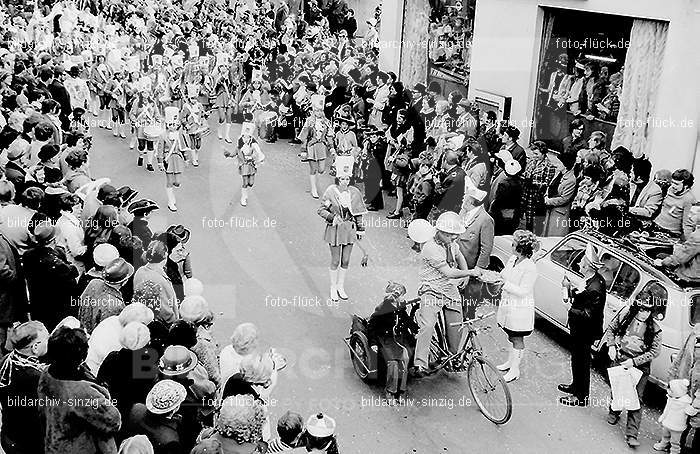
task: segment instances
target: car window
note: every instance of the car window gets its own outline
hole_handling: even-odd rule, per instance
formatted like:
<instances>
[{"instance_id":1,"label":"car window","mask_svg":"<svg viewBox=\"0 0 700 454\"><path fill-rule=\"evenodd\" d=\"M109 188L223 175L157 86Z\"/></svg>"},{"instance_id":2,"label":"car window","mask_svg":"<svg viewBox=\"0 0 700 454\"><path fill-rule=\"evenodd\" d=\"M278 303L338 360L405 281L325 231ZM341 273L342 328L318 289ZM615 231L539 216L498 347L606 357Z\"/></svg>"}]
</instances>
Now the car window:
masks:
<instances>
[{"instance_id":1,"label":"car window","mask_svg":"<svg viewBox=\"0 0 700 454\"><path fill-rule=\"evenodd\" d=\"M653 313L656 318L661 319L665 318L668 300L668 292L663 285L656 281L651 281L645 285L645 286L639 293L649 292L651 296L651 300L654 308Z\"/></svg>"},{"instance_id":2,"label":"car window","mask_svg":"<svg viewBox=\"0 0 700 454\"><path fill-rule=\"evenodd\" d=\"M690 323L693 325L700 323L700 295L695 295L691 298L690 313Z\"/></svg>"},{"instance_id":3,"label":"car window","mask_svg":"<svg viewBox=\"0 0 700 454\"><path fill-rule=\"evenodd\" d=\"M580 269L580 262L584 254L587 243L578 238L570 238L562 243L554 250L550 253L551 261L569 270L579 273Z\"/></svg>"},{"instance_id":4,"label":"car window","mask_svg":"<svg viewBox=\"0 0 700 454\"><path fill-rule=\"evenodd\" d=\"M639 271L635 268L626 263L621 263L617 271L617 274L613 283L608 292L622 299L629 299L639 283L641 277Z\"/></svg>"},{"instance_id":5,"label":"car window","mask_svg":"<svg viewBox=\"0 0 700 454\"><path fill-rule=\"evenodd\" d=\"M603 265L600 269L599 272L603 277L606 283L606 288L608 292L610 292L614 281L622 265L622 261L608 253L604 253L601 258Z\"/></svg>"}]
</instances>

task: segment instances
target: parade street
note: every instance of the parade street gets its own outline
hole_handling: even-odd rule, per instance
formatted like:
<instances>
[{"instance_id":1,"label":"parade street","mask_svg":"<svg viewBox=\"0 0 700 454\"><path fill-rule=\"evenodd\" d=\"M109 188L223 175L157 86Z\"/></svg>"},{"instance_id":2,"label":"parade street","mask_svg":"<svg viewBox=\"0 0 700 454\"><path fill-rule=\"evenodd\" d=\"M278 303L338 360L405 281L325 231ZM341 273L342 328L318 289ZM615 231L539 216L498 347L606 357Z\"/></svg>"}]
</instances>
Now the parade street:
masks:
<instances>
[{"instance_id":1,"label":"parade street","mask_svg":"<svg viewBox=\"0 0 700 454\"><path fill-rule=\"evenodd\" d=\"M272 422L288 409L305 415L324 410L337 419L339 444L343 453L535 453L618 453L628 450L622 435L625 425L609 426L606 421L609 388L598 373L594 373L590 406L584 409L559 406L557 384L570 381L570 363L563 336L551 337L538 330L528 340L522 378L509 385L514 401L513 419L504 426L496 426L483 417L474 404L463 376L441 373L434 377L410 381L408 399L399 406L388 407L383 400L382 384L365 385L354 372L342 337L347 336L352 312L367 317L378 303L388 280L406 284L409 297L416 294L418 255L410 250L411 242L406 236L405 225L385 218L388 211L370 212L364 244L370 256L368 268L360 267L361 251L354 251L346 285L350 301L327 302L329 251L323 240L324 221L316 214L319 203L308 194L308 168L297 158L298 149L284 141L261 145L267 159L258 174L246 208L239 205L240 179L234 161L223 157L225 142L217 140L216 132L205 137L199 168L186 167L178 193L178 213L166 209L165 175L136 166L137 152L128 150L128 142L113 137L106 129L93 128L94 144L90 157L93 178L110 177L115 185L129 185L140 191L139 197L152 198L161 208L149 219L153 232L181 222L193 232L187 247L191 253L194 275L204 283L204 295L217 316L213 330L220 347L224 347L237 323L255 322L264 343L275 348L287 358L288 366L282 371L270 405ZM479 336L492 362L500 362L506 355L507 341L499 328ZM641 449L647 452L658 436L658 406L651 411L645 407L640 437ZM387 208L393 208L394 199L386 200ZM323 175L324 187L331 177ZM241 125L234 125L236 138Z\"/></svg>"}]
</instances>

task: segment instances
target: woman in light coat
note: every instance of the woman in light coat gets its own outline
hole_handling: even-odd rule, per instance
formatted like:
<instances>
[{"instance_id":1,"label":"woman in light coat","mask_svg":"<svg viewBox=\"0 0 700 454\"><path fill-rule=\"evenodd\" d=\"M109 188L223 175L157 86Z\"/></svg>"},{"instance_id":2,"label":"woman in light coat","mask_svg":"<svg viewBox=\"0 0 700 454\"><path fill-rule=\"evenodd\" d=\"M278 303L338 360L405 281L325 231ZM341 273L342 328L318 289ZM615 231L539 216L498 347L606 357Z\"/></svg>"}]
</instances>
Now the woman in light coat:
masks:
<instances>
[{"instance_id":1,"label":"woman in light coat","mask_svg":"<svg viewBox=\"0 0 700 454\"><path fill-rule=\"evenodd\" d=\"M155 318L169 326L179 319L179 303L172 283L165 271L165 266L168 256L168 251L166 246L162 241L152 240L146 251L145 256L147 263L138 269L134 275L134 290L138 290L145 282L149 281L159 285L160 289L159 308Z\"/></svg>"},{"instance_id":2,"label":"woman in light coat","mask_svg":"<svg viewBox=\"0 0 700 454\"><path fill-rule=\"evenodd\" d=\"M524 351L524 338L530 334L534 328L535 311L534 298L534 287L538 274L535 263L531 258L534 252L539 249L539 243L536 236L531 232L524 230L516 230L513 235L513 254L501 272L503 283L501 299L497 315L497 322L506 333L512 346L508 360L503 364L496 367L500 370L508 371L503 378L508 382L515 380L520 376L520 365Z\"/></svg>"}]
</instances>

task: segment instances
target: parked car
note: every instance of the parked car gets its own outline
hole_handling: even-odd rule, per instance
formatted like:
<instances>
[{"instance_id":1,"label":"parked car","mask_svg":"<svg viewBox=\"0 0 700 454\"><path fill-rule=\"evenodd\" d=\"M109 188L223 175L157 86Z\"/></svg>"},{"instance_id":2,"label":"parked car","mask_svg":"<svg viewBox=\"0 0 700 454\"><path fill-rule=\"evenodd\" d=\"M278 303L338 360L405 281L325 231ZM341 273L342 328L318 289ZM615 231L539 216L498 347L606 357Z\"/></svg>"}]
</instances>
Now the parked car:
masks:
<instances>
[{"instance_id":1,"label":"parked car","mask_svg":"<svg viewBox=\"0 0 700 454\"><path fill-rule=\"evenodd\" d=\"M583 277L578 270L588 242L598 249L604 266L599 270L607 282L607 295L603 328L607 330L612 319L624 308L630 304L642 290L655 290L653 294L665 295L655 302L655 316L663 330L663 343L661 355L652 362L650 379L655 383L662 386L666 384L667 374L673 355L677 354L691 330L694 323L700 323L700 286L689 288L680 286L671 275L653 266L653 255L628 239L610 237L593 230L584 230L571 233L564 237L541 237L541 248L533 257L539 272L539 277L535 286L535 299L536 313L568 334L567 320L568 306L563 303L562 279L566 276L576 286L582 285ZM512 236L500 236L495 238L490 268L499 271L511 255ZM594 345L594 351L599 352L604 345Z\"/></svg>"}]
</instances>

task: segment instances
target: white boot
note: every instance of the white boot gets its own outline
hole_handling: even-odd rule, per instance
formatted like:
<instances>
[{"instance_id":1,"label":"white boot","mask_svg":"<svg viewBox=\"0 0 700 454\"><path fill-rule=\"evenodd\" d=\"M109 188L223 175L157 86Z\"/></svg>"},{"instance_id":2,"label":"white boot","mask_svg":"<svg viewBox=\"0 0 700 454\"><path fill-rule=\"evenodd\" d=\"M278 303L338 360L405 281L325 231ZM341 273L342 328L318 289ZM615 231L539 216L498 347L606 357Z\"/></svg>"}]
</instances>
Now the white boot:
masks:
<instances>
[{"instance_id":1,"label":"white boot","mask_svg":"<svg viewBox=\"0 0 700 454\"><path fill-rule=\"evenodd\" d=\"M499 371L505 371L509 370L513 361L514 353L514 349L511 345L509 352L508 358L506 362L502 364L496 366Z\"/></svg>"},{"instance_id":2,"label":"white boot","mask_svg":"<svg viewBox=\"0 0 700 454\"><path fill-rule=\"evenodd\" d=\"M104 110L100 110L99 113L98 120L98 124L100 128L106 128L107 124L106 117L107 119L106 111Z\"/></svg>"},{"instance_id":3,"label":"white boot","mask_svg":"<svg viewBox=\"0 0 700 454\"><path fill-rule=\"evenodd\" d=\"M248 188L244 187L242 188L241 189L241 195L240 204L245 207L247 204Z\"/></svg>"},{"instance_id":4,"label":"white boot","mask_svg":"<svg viewBox=\"0 0 700 454\"><path fill-rule=\"evenodd\" d=\"M229 123L225 123L224 136L225 141L229 143L232 143L232 139L230 138L230 134L231 124Z\"/></svg>"},{"instance_id":5,"label":"white boot","mask_svg":"<svg viewBox=\"0 0 700 454\"><path fill-rule=\"evenodd\" d=\"M193 148L191 151L191 162L194 167L198 167L199 165L198 157L199 153L199 151L198 150Z\"/></svg>"},{"instance_id":6,"label":"white boot","mask_svg":"<svg viewBox=\"0 0 700 454\"><path fill-rule=\"evenodd\" d=\"M120 123L119 126L119 136L123 139L127 138L126 137L126 127L124 123Z\"/></svg>"},{"instance_id":7,"label":"white boot","mask_svg":"<svg viewBox=\"0 0 700 454\"><path fill-rule=\"evenodd\" d=\"M337 287L339 271L338 269L331 269L329 270L331 286L330 284L330 297L331 301L338 301L338 294Z\"/></svg>"},{"instance_id":8,"label":"white boot","mask_svg":"<svg viewBox=\"0 0 700 454\"><path fill-rule=\"evenodd\" d=\"M316 184L317 176L316 174L312 175L309 175L309 177L311 188L311 193L312 197L318 199L319 197Z\"/></svg>"},{"instance_id":9,"label":"white boot","mask_svg":"<svg viewBox=\"0 0 700 454\"><path fill-rule=\"evenodd\" d=\"M510 382L515 380L519 378L520 372L519 366L523 356L524 350L513 349L513 359L509 370L503 377L506 382Z\"/></svg>"},{"instance_id":10,"label":"white boot","mask_svg":"<svg viewBox=\"0 0 700 454\"><path fill-rule=\"evenodd\" d=\"M130 141L129 148L131 150L132 150L136 147L137 143L137 138L136 134L133 134Z\"/></svg>"},{"instance_id":11,"label":"white boot","mask_svg":"<svg viewBox=\"0 0 700 454\"><path fill-rule=\"evenodd\" d=\"M174 193L174 188L170 187L171 188L166 188L166 192L168 201L168 207L171 211L176 212L177 210L176 203L176 199Z\"/></svg>"},{"instance_id":12,"label":"white boot","mask_svg":"<svg viewBox=\"0 0 700 454\"><path fill-rule=\"evenodd\" d=\"M116 122L112 122L111 129L112 129L112 133L114 137L118 137L119 135L119 130L118 123Z\"/></svg>"},{"instance_id":13,"label":"white boot","mask_svg":"<svg viewBox=\"0 0 700 454\"><path fill-rule=\"evenodd\" d=\"M222 131L223 123L220 123L217 129L217 131L218 139L221 140L223 139Z\"/></svg>"},{"instance_id":14,"label":"white boot","mask_svg":"<svg viewBox=\"0 0 700 454\"><path fill-rule=\"evenodd\" d=\"M348 296L344 289L344 284L347 271L347 268L340 267L338 270L338 274L337 291L339 297L343 300L347 300Z\"/></svg>"}]
</instances>

